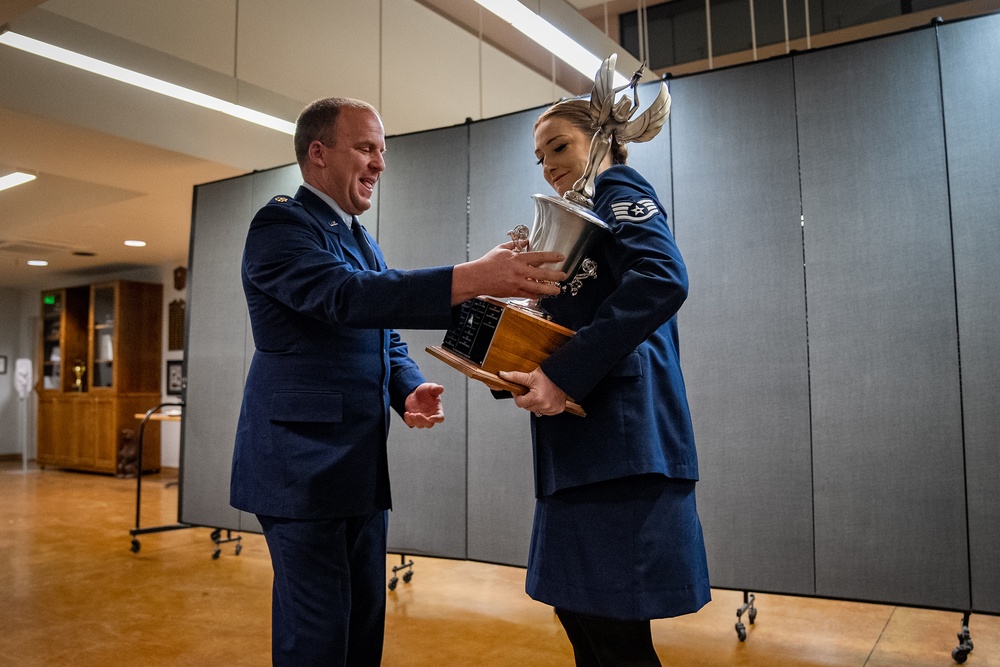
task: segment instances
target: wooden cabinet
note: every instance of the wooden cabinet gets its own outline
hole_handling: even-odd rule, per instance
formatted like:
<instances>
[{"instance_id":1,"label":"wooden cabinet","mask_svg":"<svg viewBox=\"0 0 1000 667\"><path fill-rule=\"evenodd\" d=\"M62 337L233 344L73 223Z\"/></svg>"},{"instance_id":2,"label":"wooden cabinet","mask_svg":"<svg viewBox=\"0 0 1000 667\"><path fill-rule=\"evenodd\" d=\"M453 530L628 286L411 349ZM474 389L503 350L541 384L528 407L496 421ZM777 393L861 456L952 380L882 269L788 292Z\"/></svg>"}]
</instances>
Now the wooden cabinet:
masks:
<instances>
[{"instance_id":1,"label":"wooden cabinet","mask_svg":"<svg viewBox=\"0 0 1000 667\"><path fill-rule=\"evenodd\" d=\"M42 292L42 342L41 377L36 389L38 393L38 460L40 464L116 474L119 462L119 445L129 429L136 438L139 424L134 416L160 403L162 331L162 285L122 280ZM147 426L144 442L143 471L154 471L160 468L159 428Z\"/></svg>"}]
</instances>

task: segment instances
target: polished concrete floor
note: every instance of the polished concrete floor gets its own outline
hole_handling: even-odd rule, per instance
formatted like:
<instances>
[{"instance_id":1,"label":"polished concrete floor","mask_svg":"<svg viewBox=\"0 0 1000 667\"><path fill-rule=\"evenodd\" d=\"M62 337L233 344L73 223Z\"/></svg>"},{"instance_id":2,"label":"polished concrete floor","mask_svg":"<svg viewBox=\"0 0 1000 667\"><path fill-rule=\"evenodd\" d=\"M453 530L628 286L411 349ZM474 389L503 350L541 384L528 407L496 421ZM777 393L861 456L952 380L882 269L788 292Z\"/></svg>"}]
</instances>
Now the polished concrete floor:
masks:
<instances>
[{"instance_id":1,"label":"polished concrete floor","mask_svg":"<svg viewBox=\"0 0 1000 667\"><path fill-rule=\"evenodd\" d=\"M129 530L134 527L135 481L56 470L21 470L20 462L0 461L0 666L47 666L269 665L269 615L271 574L266 546L259 535L245 534L239 556L232 544L221 545L221 556L214 560L210 529L196 528L141 536L141 551L131 553ZM758 594L758 614L745 643L737 641L734 625L742 593L717 590L709 606L690 617L653 621L654 640L664 666L811 667L815 666L942 667L950 666L962 615L949 612ZM524 571L518 568L417 557L413 579L388 594L387 635L383 665L395 667L488 665L525 667L572 666L571 650L551 610L523 594ZM142 527L176 523L177 487L166 487L166 475L144 478ZM977 667L1000 667L1000 618L974 615L970 626L975 647L966 664ZM399 556L388 555L386 567L399 563Z\"/></svg>"}]
</instances>

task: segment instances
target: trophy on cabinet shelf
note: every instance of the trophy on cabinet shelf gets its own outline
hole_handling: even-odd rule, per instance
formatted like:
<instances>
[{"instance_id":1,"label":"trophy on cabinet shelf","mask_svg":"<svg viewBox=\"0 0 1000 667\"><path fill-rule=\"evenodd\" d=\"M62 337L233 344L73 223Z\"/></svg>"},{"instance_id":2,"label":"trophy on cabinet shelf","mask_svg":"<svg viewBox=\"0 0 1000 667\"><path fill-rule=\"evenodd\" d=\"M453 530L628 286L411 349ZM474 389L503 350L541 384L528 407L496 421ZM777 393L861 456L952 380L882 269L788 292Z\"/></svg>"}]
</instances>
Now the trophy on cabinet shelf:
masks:
<instances>
[{"instance_id":1,"label":"trophy on cabinet shelf","mask_svg":"<svg viewBox=\"0 0 1000 667\"><path fill-rule=\"evenodd\" d=\"M588 278L595 278L600 267L586 255L600 239L611 233L609 226L593 212L594 182L598 168L610 149L613 137L619 144L649 141L658 134L669 114L670 98L666 84L661 81L656 99L643 114L633 119L639 105L637 85L645 67L644 62L625 86L613 87L617 55L613 54L603 62L596 76L590 100L590 114L594 131L585 172L562 197L536 194L533 226L518 225L508 233L517 251L559 251L565 258L562 262L540 265L565 272L569 278L560 285L562 292L575 297ZM441 345L428 347L428 352L469 377L481 381L493 390L505 390L518 395L526 393L527 388L499 378L499 371L530 372L574 335L573 331L551 321L544 311L543 300L500 299L481 295L462 304L457 318ZM585 417L583 409L573 401L567 401L567 412ZM616 101L617 94L626 90L632 91Z\"/></svg>"},{"instance_id":2,"label":"trophy on cabinet shelf","mask_svg":"<svg viewBox=\"0 0 1000 667\"><path fill-rule=\"evenodd\" d=\"M73 386L75 391L80 392L84 392L84 378L87 369L84 360L76 359L72 368L75 375L75 380Z\"/></svg>"}]
</instances>

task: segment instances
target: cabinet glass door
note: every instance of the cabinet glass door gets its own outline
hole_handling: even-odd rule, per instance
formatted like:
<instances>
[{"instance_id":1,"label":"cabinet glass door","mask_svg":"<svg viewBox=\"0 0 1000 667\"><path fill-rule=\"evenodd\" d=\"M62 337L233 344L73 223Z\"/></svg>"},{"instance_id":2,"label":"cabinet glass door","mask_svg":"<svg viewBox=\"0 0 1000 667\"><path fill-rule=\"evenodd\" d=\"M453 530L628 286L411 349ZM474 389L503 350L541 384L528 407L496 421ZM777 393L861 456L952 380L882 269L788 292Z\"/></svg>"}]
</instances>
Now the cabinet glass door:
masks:
<instances>
[{"instance_id":1,"label":"cabinet glass door","mask_svg":"<svg viewBox=\"0 0 1000 667\"><path fill-rule=\"evenodd\" d=\"M63 305L61 292L42 293L43 350L42 365L42 390L61 390L61 368L62 352L61 348L62 312Z\"/></svg>"},{"instance_id":2,"label":"cabinet glass door","mask_svg":"<svg viewBox=\"0 0 1000 667\"><path fill-rule=\"evenodd\" d=\"M94 287L92 298L93 315L92 348L93 369L91 386L95 388L103 387L108 388L113 387L113 379L115 348L115 290L113 285L105 287Z\"/></svg>"}]
</instances>

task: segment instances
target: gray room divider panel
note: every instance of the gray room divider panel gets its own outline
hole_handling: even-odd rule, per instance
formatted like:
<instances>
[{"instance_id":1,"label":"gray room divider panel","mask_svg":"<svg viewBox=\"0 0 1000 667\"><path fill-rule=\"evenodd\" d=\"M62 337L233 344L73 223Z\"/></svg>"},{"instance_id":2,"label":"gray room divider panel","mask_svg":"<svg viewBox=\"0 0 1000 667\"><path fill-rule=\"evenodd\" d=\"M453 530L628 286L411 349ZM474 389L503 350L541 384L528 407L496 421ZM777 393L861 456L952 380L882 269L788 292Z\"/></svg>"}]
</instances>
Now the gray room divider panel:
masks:
<instances>
[{"instance_id":1,"label":"gray room divider panel","mask_svg":"<svg viewBox=\"0 0 1000 667\"><path fill-rule=\"evenodd\" d=\"M672 123L668 121L653 140L643 143L633 143L628 145L628 164L638 170L655 189L662 205L667 208L671 229L674 228L672 201L671 162L671 131ZM639 88L640 104L640 113L645 110L658 94L659 82L642 84ZM669 87L672 97L674 91Z\"/></svg>"},{"instance_id":2,"label":"gray room divider panel","mask_svg":"<svg viewBox=\"0 0 1000 667\"><path fill-rule=\"evenodd\" d=\"M545 107L470 124L470 213L469 240L471 257L478 257L497 245L510 240L506 233L519 223L531 227L534 217L533 194L556 195L544 179L542 169L534 155L533 124Z\"/></svg>"},{"instance_id":3,"label":"gray room divider panel","mask_svg":"<svg viewBox=\"0 0 1000 667\"><path fill-rule=\"evenodd\" d=\"M969 607L969 596L954 289L942 118L934 31L926 30L804 55L795 59L803 202L813 426L817 595L960 609Z\"/></svg>"},{"instance_id":4,"label":"gray room divider panel","mask_svg":"<svg viewBox=\"0 0 1000 667\"><path fill-rule=\"evenodd\" d=\"M806 594L814 591L811 473L805 308L792 63L789 59L673 81L672 119L675 231L689 274L689 296L680 313L681 352L700 460L699 508L705 532L711 581L714 586Z\"/></svg>"},{"instance_id":5,"label":"gray room divider panel","mask_svg":"<svg viewBox=\"0 0 1000 667\"><path fill-rule=\"evenodd\" d=\"M240 265L245 232L254 211L252 203L253 182L248 176L196 186L192 227L187 310L186 363L187 385L182 430L180 479L181 489L180 518L183 522L229 529L241 529L241 513L229 505L229 472L245 376L246 356L245 339L250 337L247 310L240 279Z\"/></svg>"},{"instance_id":6,"label":"gray room divider panel","mask_svg":"<svg viewBox=\"0 0 1000 667\"><path fill-rule=\"evenodd\" d=\"M972 609L1000 614L1000 568L996 559L1000 549L1000 494L996 488L1000 462L1000 413L997 409L997 398L1000 394L1000 249L1000 195L996 189L1000 166L1000 48L1000 15L940 27L940 47L951 196L962 369L962 396L964 412L966 473L967 477L972 594Z\"/></svg>"},{"instance_id":7,"label":"gray room divider panel","mask_svg":"<svg viewBox=\"0 0 1000 667\"><path fill-rule=\"evenodd\" d=\"M229 504L229 472L244 382L254 347L240 275L240 268L247 227L256 211L276 194L294 194L301 180L297 166L291 165L196 187L189 261L188 331L186 342L187 385L185 414L182 424L181 521L229 529L260 532L256 517L233 509Z\"/></svg>"},{"instance_id":8,"label":"gray room divider panel","mask_svg":"<svg viewBox=\"0 0 1000 667\"><path fill-rule=\"evenodd\" d=\"M468 558L520 566L527 564L534 501L533 460L528 412L515 407L512 400L496 400L482 383L470 382L468 418L468 503ZM476 258L498 244L509 240L506 232L518 224L532 225L534 214L533 194L555 194L542 176L542 168L536 164L532 127L542 108L470 125L470 254Z\"/></svg>"},{"instance_id":9,"label":"gray room divider panel","mask_svg":"<svg viewBox=\"0 0 1000 667\"><path fill-rule=\"evenodd\" d=\"M252 198L252 208L254 213L273 197L281 194L294 196L302 182L301 173L297 164L292 164L248 175L253 184ZM247 312L247 335L245 341L246 350L244 372L244 383L247 376L255 347ZM263 532L255 516L241 511L241 531ZM240 255L242 258L242 247L250 221L249 219L242 224L243 236L239 241ZM235 422L232 437L228 440L231 452L235 437Z\"/></svg>"},{"instance_id":10,"label":"gray room divider panel","mask_svg":"<svg viewBox=\"0 0 1000 667\"><path fill-rule=\"evenodd\" d=\"M389 550L465 559L466 551L466 399L465 378L425 352L426 346L441 343L445 331L406 331L400 332L409 347L410 356L417 362L427 379L444 385L445 422L427 430L406 428L401 419L394 416L389 439L389 458L394 508L389 521ZM390 266L402 269L454 264L466 260L468 175L468 128L463 126L388 139L387 148L387 170L383 173L379 209L379 242Z\"/></svg>"},{"instance_id":11,"label":"gray room divider panel","mask_svg":"<svg viewBox=\"0 0 1000 667\"><path fill-rule=\"evenodd\" d=\"M652 181L665 205L672 201L675 234L688 266L692 289L680 316L682 356L702 464L699 503L708 543L712 583L722 587L999 613L1000 496L996 491L1000 349L1000 200L994 184L999 171L1000 17L992 16L940 27L941 80L934 28L671 81L672 124L651 144L632 146L632 163ZM534 493L528 415L424 353L425 346L442 342L443 331L403 331L412 353L430 380L445 384L446 423L430 430L409 430L395 417L389 443L395 510L390 521L390 550L522 565L526 563ZM229 469L242 388L252 346L238 270L247 227L254 212L274 193L293 193L300 179L295 165L196 187L187 314L187 406L182 426L181 521L236 530L258 530L255 520L228 507ZM497 245L514 224L533 222L532 193L550 193L533 158L532 125L541 108L477 123L390 139L379 204L362 218L396 268L457 263Z\"/></svg>"}]
</instances>

